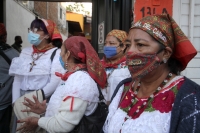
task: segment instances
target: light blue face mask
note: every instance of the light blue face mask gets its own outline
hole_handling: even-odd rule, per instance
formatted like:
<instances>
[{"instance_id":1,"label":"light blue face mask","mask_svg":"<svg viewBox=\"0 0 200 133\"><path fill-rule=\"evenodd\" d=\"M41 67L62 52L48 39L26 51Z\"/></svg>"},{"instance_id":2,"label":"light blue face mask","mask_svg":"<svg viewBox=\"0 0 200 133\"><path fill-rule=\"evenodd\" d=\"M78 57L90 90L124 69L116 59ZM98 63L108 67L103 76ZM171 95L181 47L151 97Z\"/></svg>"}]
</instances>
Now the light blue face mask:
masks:
<instances>
[{"instance_id":1,"label":"light blue face mask","mask_svg":"<svg viewBox=\"0 0 200 133\"><path fill-rule=\"evenodd\" d=\"M32 32L31 30L28 34L28 40L30 43L31 44L35 46L36 46L40 44L42 40L38 39L40 38L40 35Z\"/></svg>"},{"instance_id":2,"label":"light blue face mask","mask_svg":"<svg viewBox=\"0 0 200 133\"><path fill-rule=\"evenodd\" d=\"M64 61L63 61L61 56L60 55L59 59L61 66L66 70Z\"/></svg>"},{"instance_id":3,"label":"light blue face mask","mask_svg":"<svg viewBox=\"0 0 200 133\"><path fill-rule=\"evenodd\" d=\"M106 58L110 58L116 55L117 55L117 47L113 46L104 46L104 53L106 57Z\"/></svg>"}]
</instances>

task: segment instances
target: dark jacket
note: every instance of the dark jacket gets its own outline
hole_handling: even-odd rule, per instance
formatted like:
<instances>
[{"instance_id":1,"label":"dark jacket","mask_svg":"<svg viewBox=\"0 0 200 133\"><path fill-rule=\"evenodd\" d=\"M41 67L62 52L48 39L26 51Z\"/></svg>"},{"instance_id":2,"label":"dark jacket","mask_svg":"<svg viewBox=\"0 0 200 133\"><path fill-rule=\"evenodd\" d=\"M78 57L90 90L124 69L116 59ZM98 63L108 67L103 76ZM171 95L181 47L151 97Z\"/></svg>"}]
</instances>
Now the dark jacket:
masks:
<instances>
[{"instance_id":1,"label":"dark jacket","mask_svg":"<svg viewBox=\"0 0 200 133\"><path fill-rule=\"evenodd\" d=\"M8 63L1 54L0 57L0 110L2 110L6 108L7 107L12 104L12 85L14 77L9 75L9 73L8 75L10 65ZM14 49L7 44L0 44L0 49L7 57L8 59L9 57L10 61L15 57L19 56L19 53Z\"/></svg>"},{"instance_id":2,"label":"dark jacket","mask_svg":"<svg viewBox=\"0 0 200 133\"><path fill-rule=\"evenodd\" d=\"M177 94L172 111L170 129L170 133L200 133L200 86L194 82L185 77L185 80L178 93Z\"/></svg>"},{"instance_id":3,"label":"dark jacket","mask_svg":"<svg viewBox=\"0 0 200 133\"><path fill-rule=\"evenodd\" d=\"M23 47L19 44L14 43L12 46L12 47L18 51L20 54L22 50L21 47Z\"/></svg>"}]
</instances>

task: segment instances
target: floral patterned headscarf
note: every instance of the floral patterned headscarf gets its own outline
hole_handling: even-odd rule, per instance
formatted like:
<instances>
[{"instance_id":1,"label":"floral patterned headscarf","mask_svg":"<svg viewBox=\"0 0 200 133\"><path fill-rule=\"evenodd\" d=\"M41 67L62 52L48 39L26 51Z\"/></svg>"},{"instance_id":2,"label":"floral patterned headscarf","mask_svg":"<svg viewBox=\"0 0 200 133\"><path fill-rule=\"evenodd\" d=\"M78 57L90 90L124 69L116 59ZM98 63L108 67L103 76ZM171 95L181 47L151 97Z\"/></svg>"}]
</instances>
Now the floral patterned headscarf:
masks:
<instances>
[{"instance_id":1,"label":"floral patterned headscarf","mask_svg":"<svg viewBox=\"0 0 200 133\"><path fill-rule=\"evenodd\" d=\"M115 29L111 31L106 35L109 36L114 36L120 40L122 42L124 42L125 41L127 37L127 33L124 31Z\"/></svg>"},{"instance_id":2,"label":"floral patterned headscarf","mask_svg":"<svg viewBox=\"0 0 200 133\"><path fill-rule=\"evenodd\" d=\"M172 48L173 52L172 57L176 59L181 62L182 66L182 70L184 70L189 62L197 53L196 49L194 47L177 24L172 17L167 14L163 14L161 15L154 15L145 17L135 23L131 28L138 28L146 32L150 35L156 40L165 46Z\"/></svg>"},{"instance_id":3,"label":"floral patterned headscarf","mask_svg":"<svg viewBox=\"0 0 200 133\"><path fill-rule=\"evenodd\" d=\"M51 39L51 40L58 39L62 40L62 37L59 31L58 30L56 25L53 21L49 20L42 19L42 20L44 23L46 27L48 32Z\"/></svg>"}]
</instances>

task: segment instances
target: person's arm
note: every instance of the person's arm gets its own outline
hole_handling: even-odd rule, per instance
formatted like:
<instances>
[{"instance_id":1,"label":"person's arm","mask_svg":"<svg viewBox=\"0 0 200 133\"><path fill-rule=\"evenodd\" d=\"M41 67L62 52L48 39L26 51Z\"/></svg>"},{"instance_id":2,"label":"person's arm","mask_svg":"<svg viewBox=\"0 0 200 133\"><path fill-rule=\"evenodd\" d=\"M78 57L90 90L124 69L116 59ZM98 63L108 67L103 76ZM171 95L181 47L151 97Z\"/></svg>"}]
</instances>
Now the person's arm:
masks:
<instances>
[{"instance_id":1,"label":"person's arm","mask_svg":"<svg viewBox=\"0 0 200 133\"><path fill-rule=\"evenodd\" d=\"M83 116L87 107L87 101L82 100L79 98L74 98L73 110L71 112L70 110L71 106L71 102L72 98L70 98L65 101L63 101L60 108L59 107L59 112L52 117L43 117L39 119L38 124L40 127L48 131L49 132L59 133L62 132L70 132L79 122Z\"/></svg>"},{"instance_id":2,"label":"person's arm","mask_svg":"<svg viewBox=\"0 0 200 133\"><path fill-rule=\"evenodd\" d=\"M54 74L51 74L50 81L42 90L44 91L45 98L49 98L53 93L57 87L59 83L61 80L61 79Z\"/></svg>"},{"instance_id":3,"label":"person's arm","mask_svg":"<svg viewBox=\"0 0 200 133\"><path fill-rule=\"evenodd\" d=\"M55 72L64 73L65 71L60 64L59 59L60 54L60 50L59 48L56 52L56 53L52 61L51 67L50 78L50 82L43 88L42 88L44 92L45 96L45 98L49 98L53 93L57 87L61 80L59 76L58 78L55 74Z\"/></svg>"},{"instance_id":4,"label":"person's arm","mask_svg":"<svg viewBox=\"0 0 200 133\"><path fill-rule=\"evenodd\" d=\"M22 81L20 80L22 80L20 76L16 75L15 75L13 84L12 89L12 103L14 103L20 96L20 91L21 83Z\"/></svg>"}]
</instances>

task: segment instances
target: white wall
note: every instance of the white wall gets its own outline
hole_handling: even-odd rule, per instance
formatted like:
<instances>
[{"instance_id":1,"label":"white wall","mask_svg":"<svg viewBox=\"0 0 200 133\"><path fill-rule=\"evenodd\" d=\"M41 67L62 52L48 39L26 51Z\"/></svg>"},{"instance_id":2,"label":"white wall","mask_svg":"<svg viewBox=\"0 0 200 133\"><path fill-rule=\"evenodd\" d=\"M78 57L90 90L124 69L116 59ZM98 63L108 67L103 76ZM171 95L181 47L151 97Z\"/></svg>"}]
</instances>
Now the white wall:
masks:
<instances>
[{"instance_id":1,"label":"white wall","mask_svg":"<svg viewBox=\"0 0 200 133\"><path fill-rule=\"evenodd\" d=\"M173 17L185 34L190 40L198 52L198 53L189 63L187 67L181 74L186 76L197 83L200 84L200 43L200 0L173 0Z\"/></svg>"},{"instance_id":2,"label":"white wall","mask_svg":"<svg viewBox=\"0 0 200 133\"><path fill-rule=\"evenodd\" d=\"M61 34L63 42L67 39L67 36L62 34L61 32Z\"/></svg>"},{"instance_id":3,"label":"white wall","mask_svg":"<svg viewBox=\"0 0 200 133\"><path fill-rule=\"evenodd\" d=\"M5 21L7 32L7 43L11 45L12 44L14 43L14 38L16 35L20 35L21 36L23 40L23 45L22 43L23 48L29 46L31 46L30 45L27 38L28 34L28 28L29 28L31 23L35 18L34 14L24 8L15 1L13 0L6 0L6 13L5 11L6 21Z\"/></svg>"},{"instance_id":4,"label":"white wall","mask_svg":"<svg viewBox=\"0 0 200 133\"><path fill-rule=\"evenodd\" d=\"M66 30L66 8L63 4L63 2L59 3L58 4L58 19L61 23L64 29L65 28ZM62 8L62 19L60 19L60 8Z\"/></svg>"}]
</instances>

